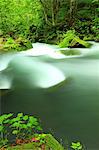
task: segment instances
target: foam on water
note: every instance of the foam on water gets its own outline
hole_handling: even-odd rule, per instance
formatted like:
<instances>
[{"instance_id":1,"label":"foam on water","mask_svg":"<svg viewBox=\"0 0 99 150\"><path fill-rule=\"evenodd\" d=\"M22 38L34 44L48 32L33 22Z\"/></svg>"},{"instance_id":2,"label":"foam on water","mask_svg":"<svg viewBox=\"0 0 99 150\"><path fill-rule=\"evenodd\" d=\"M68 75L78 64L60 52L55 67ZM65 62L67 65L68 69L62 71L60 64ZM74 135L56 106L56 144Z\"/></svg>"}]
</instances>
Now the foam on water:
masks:
<instances>
[{"instance_id":1,"label":"foam on water","mask_svg":"<svg viewBox=\"0 0 99 150\"><path fill-rule=\"evenodd\" d=\"M57 45L53 45L42 43L35 43L31 44L33 45L33 48L29 50L22 52L20 53L26 56L33 56L48 55L50 58L57 59L71 58L82 57L88 55L92 55L94 53L99 52L99 43L94 42L90 41L90 43L94 44L90 47L92 48L74 48L71 50L75 50L75 49L80 51L81 53L81 55L66 56L66 55L59 53L59 49L60 51L63 50L70 50L70 48L59 48L59 46Z\"/></svg>"},{"instance_id":2,"label":"foam on water","mask_svg":"<svg viewBox=\"0 0 99 150\"><path fill-rule=\"evenodd\" d=\"M39 68L36 72L34 71L36 73L36 77L38 73L39 74L43 73L42 78L40 75L41 79L40 81L39 76L37 80L36 80L36 86L41 84L41 87L44 88L44 87L46 88L54 85L57 84L62 81L66 79L65 78L61 71L51 65L44 63L42 58L40 61L38 56L47 56L50 61L50 58L55 59L62 59L73 58L86 57L93 57L95 54L98 58L99 56L99 43L93 42L89 42L93 44L91 48L75 48L81 51L81 55L69 56L64 55L60 53L58 53L59 50L67 50L70 48L61 48L61 49L57 46L55 45L51 45L43 43L33 43L33 48L29 50L16 53L9 53L0 55L0 89L9 88L11 87L12 77L13 76L9 77L9 75L5 73L2 73L4 69L5 70L9 70L5 68L7 68L9 63L12 62L14 62L14 58L16 60L18 59L17 58L21 56L20 62L17 61L17 66L16 71L18 67L20 67L20 64L23 65L21 67L22 70L24 67L25 73L26 73L28 69L26 68L29 68L29 70L33 75L33 69L35 70L35 68ZM32 59L37 58L39 61L40 65L37 66L36 64L34 68L33 68L33 64L35 64L35 59L34 62L28 57L32 56ZM52 71L54 75L53 77L52 75ZM32 76L31 75L31 80L32 80ZM27 65L28 63L28 67L26 67ZM35 82L33 81L33 85ZM16 68L14 67L13 67L14 69ZM28 58L26 58L27 56ZM26 60L28 59L28 61ZM24 65L23 63L24 61ZM45 77L44 75L45 73ZM31 84L31 81L30 82Z\"/></svg>"},{"instance_id":3,"label":"foam on water","mask_svg":"<svg viewBox=\"0 0 99 150\"><path fill-rule=\"evenodd\" d=\"M60 70L53 66L47 63L39 61L39 59L38 58L34 58L34 59L30 57L31 58L24 56L16 56L8 63L8 67L6 69L1 72L1 76L0 76L2 79L0 81L1 81L0 85L0 89L6 88L10 88L10 86L13 88L21 89L31 88L48 88L56 85L60 83L61 82L63 82L66 78L62 72ZM12 84L12 86L10 85ZM12 80L12 83L11 82Z\"/></svg>"}]
</instances>

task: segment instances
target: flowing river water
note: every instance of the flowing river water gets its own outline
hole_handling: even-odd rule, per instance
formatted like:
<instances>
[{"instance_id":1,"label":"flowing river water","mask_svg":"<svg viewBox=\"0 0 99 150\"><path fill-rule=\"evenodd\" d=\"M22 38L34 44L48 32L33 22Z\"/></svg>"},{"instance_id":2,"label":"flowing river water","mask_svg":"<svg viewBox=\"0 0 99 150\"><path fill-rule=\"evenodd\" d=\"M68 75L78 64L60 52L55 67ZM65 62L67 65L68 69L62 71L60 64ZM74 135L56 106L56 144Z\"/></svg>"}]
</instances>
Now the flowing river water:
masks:
<instances>
[{"instance_id":1,"label":"flowing river water","mask_svg":"<svg viewBox=\"0 0 99 150\"><path fill-rule=\"evenodd\" d=\"M64 84L51 89L33 89L28 87L20 89L18 88L14 89L14 88L8 90L8 92L2 92L1 101L1 113L18 112L22 112L30 114L40 118L45 131L50 132L55 135L58 139L62 139L65 144L72 141L80 141L85 146L87 150L99 150L99 43L96 43L91 50L89 49L88 53L80 57L70 57L59 59L53 58L47 55L42 55L38 57L40 61L51 65L57 68L66 76L67 80ZM26 77L22 74L18 74L19 78L26 81ZM23 84L16 81L12 84ZM50 72L50 76L54 76L53 72ZM32 56L31 59L35 59ZM39 65L36 67L40 67ZM39 77L40 79L40 74Z\"/></svg>"}]
</instances>

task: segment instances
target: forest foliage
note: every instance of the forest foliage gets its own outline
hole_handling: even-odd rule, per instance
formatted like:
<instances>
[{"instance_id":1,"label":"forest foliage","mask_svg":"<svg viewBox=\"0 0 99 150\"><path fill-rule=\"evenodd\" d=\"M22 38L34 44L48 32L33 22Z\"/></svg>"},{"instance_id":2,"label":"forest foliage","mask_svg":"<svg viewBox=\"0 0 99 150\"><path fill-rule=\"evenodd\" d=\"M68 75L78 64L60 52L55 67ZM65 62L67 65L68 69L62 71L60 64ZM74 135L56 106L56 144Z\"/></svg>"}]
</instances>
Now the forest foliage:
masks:
<instances>
[{"instance_id":1,"label":"forest foliage","mask_svg":"<svg viewBox=\"0 0 99 150\"><path fill-rule=\"evenodd\" d=\"M11 50L24 50L32 47L31 43L34 42L39 42L52 43L57 44L59 41L68 30L75 30L76 35L85 40L92 40L99 41L99 15L98 17L99 11L99 0L46 0L0 0L0 50L6 50L4 51Z\"/></svg>"}]
</instances>

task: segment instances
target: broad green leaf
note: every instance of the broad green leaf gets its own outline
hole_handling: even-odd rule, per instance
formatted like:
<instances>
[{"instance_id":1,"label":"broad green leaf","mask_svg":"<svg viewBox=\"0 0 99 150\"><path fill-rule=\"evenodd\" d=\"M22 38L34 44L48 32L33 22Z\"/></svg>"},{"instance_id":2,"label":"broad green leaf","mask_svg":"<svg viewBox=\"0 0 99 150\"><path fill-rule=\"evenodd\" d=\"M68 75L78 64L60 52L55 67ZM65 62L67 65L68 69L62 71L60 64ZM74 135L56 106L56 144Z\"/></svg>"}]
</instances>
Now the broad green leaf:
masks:
<instances>
[{"instance_id":1,"label":"broad green leaf","mask_svg":"<svg viewBox=\"0 0 99 150\"><path fill-rule=\"evenodd\" d=\"M2 132L4 128L3 126L0 126L0 132Z\"/></svg>"},{"instance_id":2,"label":"broad green leaf","mask_svg":"<svg viewBox=\"0 0 99 150\"><path fill-rule=\"evenodd\" d=\"M23 120L26 120L24 121L28 120L28 115L25 115L23 118Z\"/></svg>"},{"instance_id":3,"label":"broad green leaf","mask_svg":"<svg viewBox=\"0 0 99 150\"><path fill-rule=\"evenodd\" d=\"M27 129L27 125L26 124L22 124L21 127L21 128L26 129Z\"/></svg>"},{"instance_id":4,"label":"broad green leaf","mask_svg":"<svg viewBox=\"0 0 99 150\"><path fill-rule=\"evenodd\" d=\"M23 113L18 113L17 117L23 117Z\"/></svg>"},{"instance_id":5,"label":"broad green leaf","mask_svg":"<svg viewBox=\"0 0 99 150\"><path fill-rule=\"evenodd\" d=\"M12 134L18 134L19 131L17 130L13 130Z\"/></svg>"},{"instance_id":6,"label":"broad green leaf","mask_svg":"<svg viewBox=\"0 0 99 150\"><path fill-rule=\"evenodd\" d=\"M17 127L15 128L20 127L20 123L16 122L12 124L11 127Z\"/></svg>"}]
</instances>

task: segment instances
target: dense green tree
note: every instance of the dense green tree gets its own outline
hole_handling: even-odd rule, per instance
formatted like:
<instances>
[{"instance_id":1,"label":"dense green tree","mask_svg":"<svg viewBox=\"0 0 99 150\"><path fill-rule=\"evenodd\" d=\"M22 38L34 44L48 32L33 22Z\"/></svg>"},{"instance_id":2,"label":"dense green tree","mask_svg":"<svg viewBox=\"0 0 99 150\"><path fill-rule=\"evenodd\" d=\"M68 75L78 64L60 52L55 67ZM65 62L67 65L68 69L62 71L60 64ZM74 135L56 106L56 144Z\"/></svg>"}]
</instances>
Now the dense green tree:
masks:
<instances>
[{"instance_id":1,"label":"dense green tree","mask_svg":"<svg viewBox=\"0 0 99 150\"><path fill-rule=\"evenodd\" d=\"M29 32L29 29L31 25L38 26L40 26L42 22L42 14L40 10L42 9L40 4L39 1L35 0L23 0L25 1L21 0L1 0L0 3L0 29L4 31L5 33L16 32L14 33L18 32L21 33L25 35Z\"/></svg>"}]
</instances>

